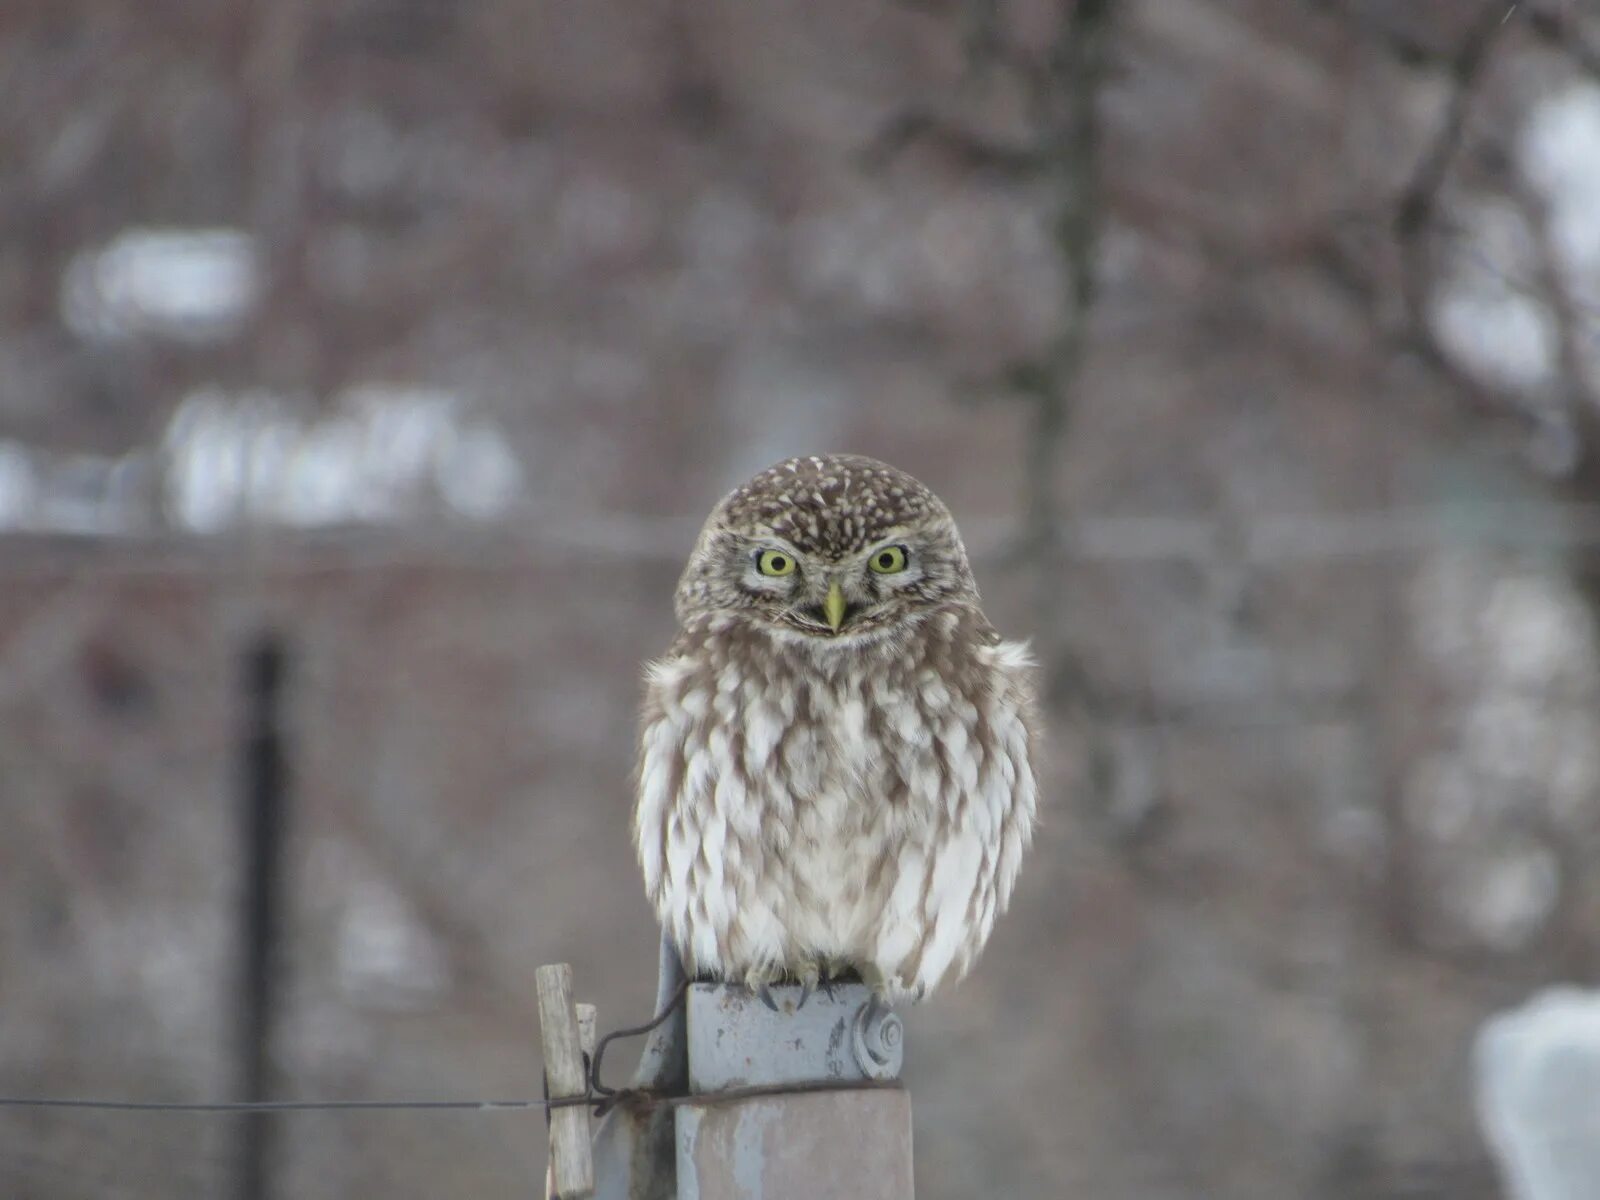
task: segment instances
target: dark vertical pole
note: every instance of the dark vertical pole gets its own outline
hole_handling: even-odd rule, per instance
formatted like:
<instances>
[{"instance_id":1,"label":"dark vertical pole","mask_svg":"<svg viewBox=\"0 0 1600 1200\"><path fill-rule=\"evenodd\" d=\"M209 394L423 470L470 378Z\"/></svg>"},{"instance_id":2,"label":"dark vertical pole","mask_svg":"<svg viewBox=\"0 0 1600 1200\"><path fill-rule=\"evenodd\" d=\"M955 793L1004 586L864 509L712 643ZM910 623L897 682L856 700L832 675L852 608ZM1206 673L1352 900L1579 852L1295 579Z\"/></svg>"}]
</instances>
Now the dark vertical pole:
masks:
<instances>
[{"instance_id":1,"label":"dark vertical pole","mask_svg":"<svg viewBox=\"0 0 1600 1200\"><path fill-rule=\"evenodd\" d=\"M276 977L282 901L282 862L288 815L288 792L282 709L286 653L279 635L269 632L257 635L242 654L241 671L243 721L238 748L242 877L239 938L240 957L237 1026L238 1089L241 1100L268 1100L271 1087L270 1053L279 983ZM275 1128L271 1113L249 1113L241 1117L237 1185L238 1200L267 1200L270 1194L269 1170Z\"/></svg>"}]
</instances>

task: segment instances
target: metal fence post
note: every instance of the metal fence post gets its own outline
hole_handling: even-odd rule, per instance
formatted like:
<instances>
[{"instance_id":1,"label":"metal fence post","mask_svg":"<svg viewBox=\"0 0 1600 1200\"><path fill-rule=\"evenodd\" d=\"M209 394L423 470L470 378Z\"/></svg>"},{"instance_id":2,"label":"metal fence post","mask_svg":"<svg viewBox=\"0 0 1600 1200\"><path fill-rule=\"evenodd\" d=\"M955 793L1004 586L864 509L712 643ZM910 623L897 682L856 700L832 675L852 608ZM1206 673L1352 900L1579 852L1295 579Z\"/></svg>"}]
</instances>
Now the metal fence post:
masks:
<instances>
[{"instance_id":1,"label":"metal fence post","mask_svg":"<svg viewBox=\"0 0 1600 1200\"><path fill-rule=\"evenodd\" d=\"M259 634L242 653L243 721L239 749L241 871L236 1046L239 1097L246 1101L267 1101L272 1091L271 1047L281 992L279 942L283 920L284 851L288 834L289 792L283 704L288 654L282 638L270 631ZM238 1130L235 1193L241 1200L266 1200L270 1196L276 1121L271 1113L253 1112L242 1116Z\"/></svg>"},{"instance_id":2,"label":"metal fence post","mask_svg":"<svg viewBox=\"0 0 1600 1200\"><path fill-rule=\"evenodd\" d=\"M637 1068L615 1106L600 1120L593 1145L597 1200L674 1200L677 1196L673 1108L662 1098L684 1095L688 1088L685 1014L682 1005L673 1005L685 980L682 964L669 938L663 936L660 942L657 993L653 1013L669 1015L648 1034Z\"/></svg>"}]
</instances>

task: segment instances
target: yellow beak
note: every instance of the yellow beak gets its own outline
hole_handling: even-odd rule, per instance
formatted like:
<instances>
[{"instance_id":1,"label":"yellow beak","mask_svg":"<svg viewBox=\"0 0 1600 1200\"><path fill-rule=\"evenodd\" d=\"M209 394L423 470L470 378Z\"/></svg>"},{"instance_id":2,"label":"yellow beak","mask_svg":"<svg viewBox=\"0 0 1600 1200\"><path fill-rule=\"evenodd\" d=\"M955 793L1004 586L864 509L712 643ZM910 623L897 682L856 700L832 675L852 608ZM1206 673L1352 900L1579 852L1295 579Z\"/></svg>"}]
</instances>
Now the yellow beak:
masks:
<instances>
[{"instance_id":1,"label":"yellow beak","mask_svg":"<svg viewBox=\"0 0 1600 1200\"><path fill-rule=\"evenodd\" d=\"M831 629L835 634L839 631L846 611L846 601L839 583L836 581L831 583L823 605L824 614Z\"/></svg>"}]
</instances>

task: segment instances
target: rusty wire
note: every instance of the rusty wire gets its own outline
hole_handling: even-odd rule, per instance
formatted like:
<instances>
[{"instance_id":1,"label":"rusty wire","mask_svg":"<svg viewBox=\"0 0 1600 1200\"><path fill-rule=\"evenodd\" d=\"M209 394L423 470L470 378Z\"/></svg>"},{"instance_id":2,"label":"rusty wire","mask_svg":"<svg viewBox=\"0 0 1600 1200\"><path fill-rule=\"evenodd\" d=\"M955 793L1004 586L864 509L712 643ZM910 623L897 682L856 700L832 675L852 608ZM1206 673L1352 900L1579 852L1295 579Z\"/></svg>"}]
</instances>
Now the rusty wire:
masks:
<instances>
[{"instance_id":1,"label":"rusty wire","mask_svg":"<svg viewBox=\"0 0 1600 1200\"><path fill-rule=\"evenodd\" d=\"M662 1009L648 1022L638 1026L612 1031L598 1042L590 1067L588 1078L589 1093L600 1098L599 1107L607 1108L621 1090L607 1087L601 1082L600 1073L604 1052L610 1043L615 1040L647 1034L662 1024L682 1003L692 980L685 978Z\"/></svg>"}]
</instances>

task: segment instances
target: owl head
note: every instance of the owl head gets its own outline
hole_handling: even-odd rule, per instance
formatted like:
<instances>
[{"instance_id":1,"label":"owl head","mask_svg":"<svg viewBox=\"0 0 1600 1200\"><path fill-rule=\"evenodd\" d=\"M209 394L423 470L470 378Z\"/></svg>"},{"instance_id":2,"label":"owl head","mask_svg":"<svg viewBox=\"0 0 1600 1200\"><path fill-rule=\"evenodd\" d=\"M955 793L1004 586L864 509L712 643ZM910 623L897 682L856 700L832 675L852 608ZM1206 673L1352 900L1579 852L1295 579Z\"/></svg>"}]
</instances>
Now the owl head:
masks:
<instances>
[{"instance_id":1,"label":"owl head","mask_svg":"<svg viewBox=\"0 0 1600 1200\"><path fill-rule=\"evenodd\" d=\"M843 643L905 627L923 612L953 602L978 603L978 594L958 531L946 506L918 480L882 462L852 454L796 457L767 468L723 498L709 516L675 594L680 623L710 612L729 612L774 630L811 639Z\"/></svg>"}]
</instances>

